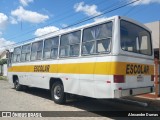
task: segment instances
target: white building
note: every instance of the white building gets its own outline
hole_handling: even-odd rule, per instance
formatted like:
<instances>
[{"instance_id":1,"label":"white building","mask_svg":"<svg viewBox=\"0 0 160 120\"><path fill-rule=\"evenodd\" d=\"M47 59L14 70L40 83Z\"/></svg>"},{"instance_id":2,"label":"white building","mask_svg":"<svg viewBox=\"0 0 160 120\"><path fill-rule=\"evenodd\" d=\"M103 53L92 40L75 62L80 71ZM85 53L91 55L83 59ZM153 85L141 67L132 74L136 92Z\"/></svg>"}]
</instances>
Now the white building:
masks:
<instances>
[{"instance_id":1,"label":"white building","mask_svg":"<svg viewBox=\"0 0 160 120\"><path fill-rule=\"evenodd\" d=\"M2 51L0 54L0 75L5 76L7 76L7 64L1 64L1 60L2 61L7 59L7 53L6 55L7 52L6 51Z\"/></svg>"},{"instance_id":2,"label":"white building","mask_svg":"<svg viewBox=\"0 0 160 120\"><path fill-rule=\"evenodd\" d=\"M160 21L156 21L154 22L147 23L145 24L152 32L153 46L154 49L156 59L157 58L159 58L159 54L160 40Z\"/></svg>"}]
</instances>

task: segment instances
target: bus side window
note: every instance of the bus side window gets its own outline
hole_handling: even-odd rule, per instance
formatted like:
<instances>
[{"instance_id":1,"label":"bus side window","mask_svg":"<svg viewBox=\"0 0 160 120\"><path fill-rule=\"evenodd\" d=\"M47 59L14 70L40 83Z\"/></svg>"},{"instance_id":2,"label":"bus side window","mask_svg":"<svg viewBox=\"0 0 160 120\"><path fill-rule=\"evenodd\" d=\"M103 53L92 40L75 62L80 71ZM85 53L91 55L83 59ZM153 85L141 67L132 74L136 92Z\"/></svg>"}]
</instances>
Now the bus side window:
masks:
<instances>
[{"instance_id":1,"label":"bus side window","mask_svg":"<svg viewBox=\"0 0 160 120\"><path fill-rule=\"evenodd\" d=\"M58 47L59 41L59 37L53 37L55 38L50 38L45 40L44 43L43 57L44 59L57 58L58 54Z\"/></svg>"},{"instance_id":2,"label":"bus side window","mask_svg":"<svg viewBox=\"0 0 160 120\"><path fill-rule=\"evenodd\" d=\"M104 39L97 41L97 53L109 52L110 50L110 45L111 41L110 43L111 39L109 37L108 39Z\"/></svg>"},{"instance_id":3,"label":"bus side window","mask_svg":"<svg viewBox=\"0 0 160 120\"><path fill-rule=\"evenodd\" d=\"M82 49L82 55L92 54L99 53L106 53L110 52L110 48L112 35L112 22L107 22L109 23L106 23L99 25L84 29L83 32Z\"/></svg>"},{"instance_id":4,"label":"bus side window","mask_svg":"<svg viewBox=\"0 0 160 120\"><path fill-rule=\"evenodd\" d=\"M42 53L43 41L38 41L40 42L36 42L32 44L31 55L31 60L38 60L42 59Z\"/></svg>"},{"instance_id":5,"label":"bus side window","mask_svg":"<svg viewBox=\"0 0 160 120\"><path fill-rule=\"evenodd\" d=\"M21 47L18 47L14 49L13 58L13 62L20 62L21 49Z\"/></svg>"},{"instance_id":6,"label":"bus side window","mask_svg":"<svg viewBox=\"0 0 160 120\"><path fill-rule=\"evenodd\" d=\"M86 42L82 44L82 54L84 55L87 54L85 55L89 54L94 53L95 47L95 46L94 42Z\"/></svg>"},{"instance_id":7,"label":"bus side window","mask_svg":"<svg viewBox=\"0 0 160 120\"><path fill-rule=\"evenodd\" d=\"M77 31L75 32L69 33L61 36L61 40L59 41L61 41L60 48L60 57L69 57L67 56L74 57L79 56L80 47L80 43L81 31Z\"/></svg>"},{"instance_id":8,"label":"bus side window","mask_svg":"<svg viewBox=\"0 0 160 120\"><path fill-rule=\"evenodd\" d=\"M12 56L13 52L9 52L9 50L6 55L7 59L8 59L7 62L7 67L11 67L12 65Z\"/></svg>"},{"instance_id":9,"label":"bus side window","mask_svg":"<svg viewBox=\"0 0 160 120\"><path fill-rule=\"evenodd\" d=\"M29 61L30 57L30 50L31 44L26 45L22 46L22 52L21 57L21 61Z\"/></svg>"}]
</instances>

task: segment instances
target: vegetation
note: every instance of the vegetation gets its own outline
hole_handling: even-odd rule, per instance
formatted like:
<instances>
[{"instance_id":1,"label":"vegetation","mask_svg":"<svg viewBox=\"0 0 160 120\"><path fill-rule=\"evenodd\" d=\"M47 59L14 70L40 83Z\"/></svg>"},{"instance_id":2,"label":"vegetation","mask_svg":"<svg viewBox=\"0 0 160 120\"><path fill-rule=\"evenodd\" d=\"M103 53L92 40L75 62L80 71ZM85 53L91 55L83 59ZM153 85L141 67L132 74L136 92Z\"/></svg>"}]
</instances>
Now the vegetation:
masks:
<instances>
[{"instance_id":1,"label":"vegetation","mask_svg":"<svg viewBox=\"0 0 160 120\"><path fill-rule=\"evenodd\" d=\"M7 64L7 59L0 59L0 65Z\"/></svg>"},{"instance_id":2,"label":"vegetation","mask_svg":"<svg viewBox=\"0 0 160 120\"><path fill-rule=\"evenodd\" d=\"M7 80L7 77L3 76L0 76L0 80Z\"/></svg>"}]
</instances>

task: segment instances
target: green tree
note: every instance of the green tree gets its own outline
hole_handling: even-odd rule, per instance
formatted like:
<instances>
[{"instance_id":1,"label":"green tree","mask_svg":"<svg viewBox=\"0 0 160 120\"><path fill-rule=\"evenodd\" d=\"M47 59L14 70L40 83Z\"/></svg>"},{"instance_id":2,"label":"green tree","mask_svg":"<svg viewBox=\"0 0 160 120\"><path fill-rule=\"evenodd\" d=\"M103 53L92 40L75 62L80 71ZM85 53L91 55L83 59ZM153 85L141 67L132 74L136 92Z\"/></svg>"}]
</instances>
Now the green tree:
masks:
<instances>
[{"instance_id":1,"label":"green tree","mask_svg":"<svg viewBox=\"0 0 160 120\"><path fill-rule=\"evenodd\" d=\"M7 59L0 59L0 65L7 64Z\"/></svg>"}]
</instances>

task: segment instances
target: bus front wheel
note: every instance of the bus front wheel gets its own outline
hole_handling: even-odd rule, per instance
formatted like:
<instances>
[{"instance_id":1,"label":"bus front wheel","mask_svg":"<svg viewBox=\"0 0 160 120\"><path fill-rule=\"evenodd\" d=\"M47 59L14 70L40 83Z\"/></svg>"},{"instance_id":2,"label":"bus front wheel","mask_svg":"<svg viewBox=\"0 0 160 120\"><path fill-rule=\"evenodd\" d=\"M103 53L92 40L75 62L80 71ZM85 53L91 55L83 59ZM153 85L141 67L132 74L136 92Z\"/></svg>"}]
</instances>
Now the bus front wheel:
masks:
<instances>
[{"instance_id":1,"label":"bus front wheel","mask_svg":"<svg viewBox=\"0 0 160 120\"><path fill-rule=\"evenodd\" d=\"M64 88L61 82L58 81L56 82L52 85L51 92L51 96L53 101L58 104L64 104L66 101L66 93L64 92Z\"/></svg>"}]
</instances>

